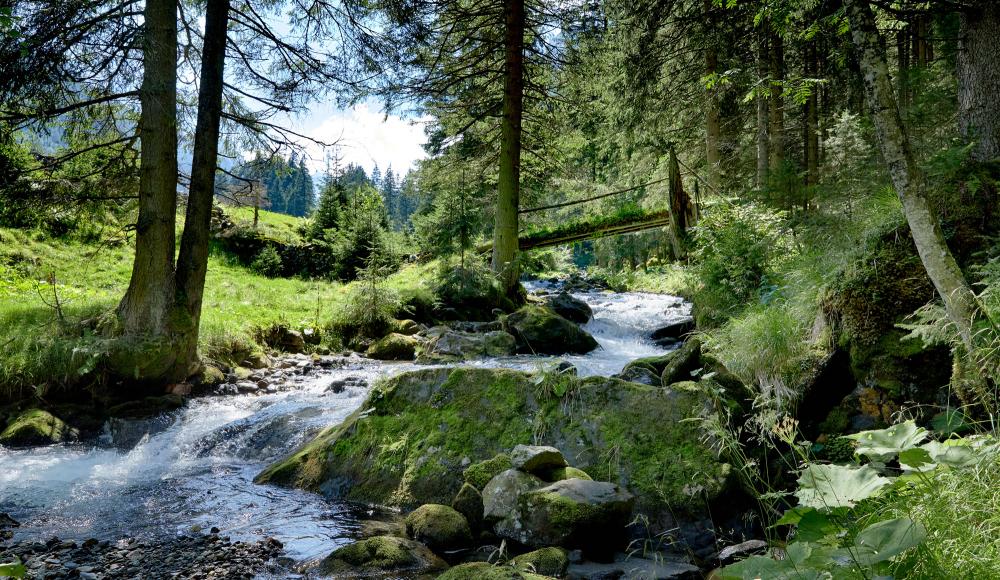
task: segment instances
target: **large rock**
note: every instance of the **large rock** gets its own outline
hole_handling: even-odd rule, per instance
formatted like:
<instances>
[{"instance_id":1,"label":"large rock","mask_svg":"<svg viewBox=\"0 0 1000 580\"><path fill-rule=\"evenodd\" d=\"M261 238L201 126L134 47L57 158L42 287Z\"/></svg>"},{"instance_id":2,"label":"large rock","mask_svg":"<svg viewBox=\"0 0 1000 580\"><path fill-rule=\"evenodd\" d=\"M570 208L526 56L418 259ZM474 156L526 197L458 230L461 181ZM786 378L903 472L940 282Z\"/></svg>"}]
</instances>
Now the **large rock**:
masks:
<instances>
[{"instance_id":1,"label":"large rock","mask_svg":"<svg viewBox=\"0 0 1000 580\"><path fill-rule=\"evenodd\" d=\"M699 568L689 563L680 561L673 561L661 558L650 559L633 556L617 558L615 562L606 563L602 562L584 562L571 564L568 568L566 577L570 580L599 580L622 579L663 580L700 580L705 577Z\"/></svg>"},{"instance_id":2,"label":"large rock","mask_svg":"<svg viewBox=\"0 0 1000 580\"><path fill-rule=\"evenodd\" d=\"M464 483L461 488L451 503L451 507L464 516L474 535L481 530L484 514L484 504L482 495L478 489L468 483Z\"/></svg>"},{"instance_id":3,"label":"large rock","mask_svg":"<svg viewBox=\"0 0 1000 580\"><path fill-rule=\"evenodd\" d=\"M661 374L661 385L666 386L676 382L685 381L691 379L691 371L695 370L701 367L701 342L696 338L691 338L679 349L673 353L673 355L666 364Z\"/></svg>"},{"instance_id":4,"label":"large rock","mask_svg":"<svg viewBox=\"0 0 1000 580\"><path fill-rule=\"evenodd\" d=\"M516 511L519 497L527 492L545 486L544 481L537 477L515 469L510 469L492 478L483 491L484 517L488 523L506 518Z\"/></svg>"},{"instance_id":5,"label":"large rock","mask_svg":"<svg viewBox=\"0 0 1000 580\"><path fill-rule=\"evenodd\" d=\"M537 474L567 466L567 462L559 450L549 446L517 445L510 454L511 463L514 468L528 473Z\"/></svg>"},{"instance_id":6,"label":"large rock","mask_svg":"<svg viewBox=\"0 0 1000 580\"><path fill-rule=\"evenodd\" d=\"M261 339L264 343L273 348L284 351L294 353L300 353L304 351L306 346L305 340L301 332L291 329L285 325L281 324L276 324L262 331Z\"/></svg>"},{"instance_id":7,"label":"large rock","mask_svg":"<svg viewBox=\"0 0 1000 580\"><path fill-rule=\"evenodd\" d=\"M409 537L426 545L436 551L444 551L465 548L471 544L472 538L470 527L465 517L453 508L447 505L431 504L426 504L411 512L405 519L406 532Z\"/></svg>"},{"instance_id":8,"label":"large rock","mask_svg":"<svg viewBox=\"0 0 1000 580\"><path fill-rule=\"evenodd\" d=\"M419 340L412 336L396 333L391 333L371 345L366 352L367 357L379 360L414 360L417 348L420 344Z\"/></svg>"},{"instance_id":9,"label":"large rock","mask_svg":"<svg viewBox=\"0 0 1000 580\"><path fill-rule=\"evenodd\" d=\"M481 491L491 479L502 472L512 468L512 464L510 456L506 453L500 453L492 458L469 465L463 472L464 481Z\"/></svg>"},{"instance_id":10,"label":"large rock","mask_svg":"<svg viewBox=\"0 0 1000 580\"><path fill-rule=\"evenodd\" d=\"M519 496L517 509L495 526L496 534L529 546L540 547L556 545L567 547L579 547L604 551L613 550L625 537L625 527L630 520L635 498L616 484L578 479L566 479L542 488L526 492Z\"/></svg>"},{"instance_id":11,"label":"large rock","mask_svg":"<svg viewBox=\"0 0 1000 580\"><path fill-rule=\"evenodd\" d=\"M660 374L651 369L644 366L635 365L625 367L622 372L614 377L630 382L651 386L657 386L661 384L661 379Z\"/></svg>"},{"instance_id":12,"label":"large rock","mask_svg":"<svg viewBox=\"0 0 1000 580\"><path fill-rule=\"evenodd\" d=\"M690 318L684 320L670 323L653 331L650 337L655 341L671 340L676 341L681 340L696 329L694 319Z\"/></svg>"},{"instance_id":13,"label":"large rock","mask_svg":"<svg viewBox=\"0 0 1000 580\"><path fill-rule=\"evenodd\" d=\"M593 312L589 305L585 302L565 292L561 292L547 300L549 307L561 316L573 322L580 324L586 324L593 316Z\"/></svg>"},{"instance_id":14,"label":"large rock","mask_svg":"<svg viewBox=\"0 0 1000 580\"><path fill-rule=\"evenodd\" d=\"M23 412L14 419L0 434L0 444L11 447L60 443L73 436L73 431L66 423L44 410L33 408Z\"/></svg>"},{"instance_id":15,"label":"large rock","mask_svg":"<svg viewBox=\"0 0 1000 580\"><path fill-rule=\"evenodd\" d=\"M510 561L510 565L517 569L554 577L561 577L565 575L569 564L569 559L566 550L558 547L546 547L517 556Z\"/></svg>"},{"instance_id":16,"label":"large rock","mask_svg":"<svg viewBox=\"0 0 1000 580\"><path fill-rule=\"evenodd\" d=\"M479 358L508 356L514 354L517 346L514 337L505 331L493 331L477 333L450 330L445 327L436 327L427 333L428 341L421 349L418 359L421 362L451 362Z\"/></svg>"},{"instance_id":17,"label":"large rock","mask_svg":"<svg viewBox=\"0 0 1000 580\"><path fill-rule=\"evenodd\" d=\"M697 512L722 491L729 477L729 468L704 439L696 424L683 419L704 416L712 400L698 390L650 387L604 377L560 377L568 382L564 398L538 386L536 375L504 369L434 367L396 375L374 386L365 402L342 424L329 428L294 453L272 465L257 477L258 482L298 486L334 498L412 508L424 503L449 504L464 483L463 471L525 442L541 441L558 449L579 468L625 486L637 496L637 507L644 514L655 514Z\"/></svg>"},{"instance_id":18,"label":"large rock","mask_svg":"<svg viewBox=\"0 0 1000 580\"><path fill-rule=\"evenodd\" d=\"M486 562L473 562L453 567L437 577L437 580L546 580L548 577L507 566L499 566Z\"/></svg>"},{"instance_id":19,"label":"large rock","mask_svg":"<svg viewBox=\"0 0 1000 580\"><path fill-rule=\"evenodd\" d=\"M550 308L536 305L527 305L507 317L504 322L505 329L516 338L518 353L559 355L568 353L585 354L598 347L597 341L588 333L572 322L559 315Z\"/></svg>"},{"instance_id":20,"label":"large rock","mask_svg":"<svg viewBox=\"0 0 1000 580\"><path fill-rule=\"evenodd\" d=\"M347 545L334 551L319 564L319 571L326 575L334 575L338 577L381 577L387 574L413 576L441 571L447 568L447 563L437 556L427 547L415 541L391 536L376 536Z\"/></svg>"}]
</instances>

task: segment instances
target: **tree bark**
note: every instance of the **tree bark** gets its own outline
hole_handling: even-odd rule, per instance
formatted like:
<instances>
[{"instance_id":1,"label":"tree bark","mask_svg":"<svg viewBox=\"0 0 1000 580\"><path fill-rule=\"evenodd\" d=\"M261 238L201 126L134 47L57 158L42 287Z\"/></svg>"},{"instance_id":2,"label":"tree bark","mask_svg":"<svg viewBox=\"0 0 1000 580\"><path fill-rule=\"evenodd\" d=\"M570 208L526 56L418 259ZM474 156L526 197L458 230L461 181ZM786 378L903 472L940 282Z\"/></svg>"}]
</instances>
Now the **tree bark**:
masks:
<instances>
[{"instance_id":1,"label":"tree bark","mask_svg":"<svg viewBox=\"0 0 1000 580\"><path fill-rule=\"evenodd\" d=\"M720 146L721 138L720 115L718 99L718 90L717 85L707 90L706 109L706 120L706 147L707 179L712 188L716 191L721 191L721 163ZM706 74L713 77L718 71L718 52L709 33L705 52ZM709 22L712 7L711 0L704 0L704 10Z\"/></svg>"},{"instance_id":2,"label":"tree bark","mask_svg":"<svg viewBox=\"0 0 1000 580\"><path fill-rule=\"evenodd\" d=\"M768 183L769 155L769 101L770 83L768 73L768 46L766 33L761 33L756 57L758 78L761 85L761 92L756 96L757 112L757 131L756 135L757 163L755 185L758 190L764 189Z\"/></svg>"},{"instance_id":3,"label":"tree bark","mask_svg":"<svg viewBox=\"0 0 1000 580\"><path fill-rule=\"evenodd\" d=\"M518 240L518 213L520 186L521 141L524 91L524 49L525 9L524 0L504 0L505 28L504 32L505 44L504 89L502 109L501 144L498 186L498 196L495 221L492 266L494 273L499 276L503 289L509 297L516 297L519 283L519 275L517 262Z\"/></svg>"},{"instance_id":4,"label":"tree bark","mask_svg":"<svg viewBox=\"0 0 1000 580\"><path fill-rule=\"evenodd\" d=\"M981 1L979 5L960 12L960 39L957 63L959 81L958 98L960 131L966 140L974 143L971 154L973 161L985 162L1000 158L1000 110L994 101L1000 93L1000 5L991 1Z\"/></svg>"},{"instance_id":5,"label":"tree bark","mask_svg":"<svg viewBox=\"0 0 1000 580\"><path fill-rule=\"evenodd\" d=\"M784 62L783 41L780 34L772 33L770 39L769 64L770 89L769 108L769 173L772 175L779 172L784 161L784 119L783 96Z\"/></svg>"},{"instance_id":6,"label":"tree bark","mask_svg":"<svg viewBox=\"0 0 1000 580\"><path fill-rule=\"evenodd\" d=\"M168 312L173 301L177 162L176 93L177 49L176 0L147 0L144 11L143 57L144 75L140 90L141 113L139 122L140 150L139 208L136 229L136 245L134 262L129 286L118 308L118 315L126 337L134 339L164 336L168 330Z\"/></svg>"},{"instance_id":7,"label":"tree bark","mask_svg":"<svg viewBox=\"0 0 1000 580\"><path fill-rule=\"evenodd\" d=\"M684 190L679 166L674 147L671 145L669 152L668 179L668 191L670 202L670 223L671 243L674 261L681 261L687 257L686 247L687 229L692 224L694 211L690 198Z\"/></svg>"},{"instance_id":8,"label":"tree bark","mask_svg":"<svg viewBox=\"0 0 1000 580\"><path fill-rule=\"evenodd\" d=\"M810 93L805 105L804 144L804 152L806 172L806 178L805 182L806 188L803 198L803 210L808 209L809 199L812 190L819 182L819 135L818 126L819 110L818 84L811 87ZM818 74L818 68L815 41L808 43L805 49L805 73L808 78L816 78Z\"/></svg>"},{"instance_id":9,"label":"tree bark","mask_svg":"<svg viewBox=\"0 0 1000 580\"><path fill-rule=\"evenodd\" d=\"M207 4L204 40L201 65L197 120L196 124L192 168L185 222L177 263L176 278L175 331L178 335L178 363L175 375L186 378L198 367L197 344L207 268L211 214L214 196L223 93L224 75L230 0L209 0Z\"/></svg>"},{"instance_id":10,"label":"tree bark","mask_svg":"<svg viewBox=\"0 0 1000 580\"><path fill-rule=\"evenodd\" d=\"M867 0L848 0L846 4L853 42L857 51L863 76L866 96L872 115L884 161L898 194L918 252L927 273L944 303L951 322L955 325L968 352L976 353L973 325L984 316L981 306L964 277L947 245L940 226L928 203L926 177L916 163L909 140L901 119L888 72L888 67L875 24L875 19Z\"/></svg>"}]
</instances>

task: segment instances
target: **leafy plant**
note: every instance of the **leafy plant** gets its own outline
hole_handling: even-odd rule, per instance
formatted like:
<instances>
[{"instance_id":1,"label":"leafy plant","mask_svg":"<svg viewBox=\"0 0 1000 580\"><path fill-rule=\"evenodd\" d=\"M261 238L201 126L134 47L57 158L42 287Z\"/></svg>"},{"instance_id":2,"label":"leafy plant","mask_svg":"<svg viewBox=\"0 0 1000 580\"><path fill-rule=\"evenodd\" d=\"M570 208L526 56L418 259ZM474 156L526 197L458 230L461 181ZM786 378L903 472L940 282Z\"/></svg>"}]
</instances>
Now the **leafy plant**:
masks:
<instances>
[{"instance_id":1,"label":"leafy plant","mask_svg":"<svg viewBox=\"0 0 1000 580\"><path fill-rule=\"evenodd\" d=\"M281 256L273 246L268 245L261 249L254 258L250 265L251 270L261 275L272 278L277 277L281 274L282 266Z\"/></svg>"}]
</instances>

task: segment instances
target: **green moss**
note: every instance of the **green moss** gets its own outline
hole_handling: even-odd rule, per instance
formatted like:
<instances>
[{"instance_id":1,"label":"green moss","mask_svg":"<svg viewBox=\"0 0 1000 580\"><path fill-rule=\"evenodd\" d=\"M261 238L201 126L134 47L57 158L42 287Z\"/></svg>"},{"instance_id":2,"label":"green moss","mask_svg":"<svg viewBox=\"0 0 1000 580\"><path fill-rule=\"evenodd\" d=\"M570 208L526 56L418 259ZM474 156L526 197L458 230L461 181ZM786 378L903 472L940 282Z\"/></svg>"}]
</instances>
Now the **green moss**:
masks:
<instances>
[{"instance_id":1,"label":"green moss","mask_svg":"<svg viewBox=\"0 0 1000 580\"><path fill-rule=\"evenodd\" d=\"M413 360L419 341L414 337L396 333L391 333L376 342L367 350L366 354L371 358L382 360Z\"/></svg>"},{"instance_id":2,"label":"green moss","mask_svg":"<svg viewBox=\"0 0 1000 580\"><path fill-rule=\"evenodd\" d=\"M438 577L438 580L543 580L549 577L528 572L520 571L514 568L503 566L498 566L485 562L474 562L453 567Z\"/></svg>"},{"instance_id":3,"label":"green moss","mask_svg":"<svg viewBox=\"0 0 1000 580\"><path fill-rule=\"evenodd\" d=\"M58 443L62 441L71 434L71 430L63 421L44 410L34 408L23 412L14 419L0 434L0 445L15 446Z\"/></svg>"},{"instance_id":4,"label":"green moss","mask_svg":"<svg viewBox=\"0 0 1000 580\"><path fill-rule=\"evenodd\" d=\"M354 574L367 575L389 572L399 573L409 571L424 573L447 568L447 564L431 552L427 547L407 539L390 536L377 536L350 544L336 550L320 563L319 569L323 574L346 575Z\"/></svg>"},{"instance_id":5,"label":"green moss","mask_svg":"<svg viewBox=\"0 0 1000 580\"><path fill-rule=\"evenodd\" d=\"M481 491L490 480L500 473L512 467L510 456L506 453L500 453L490 459L476 463L471 465L463 471L464 481Z\"/></svg>"},{"instance_id":6,"label":"green moss","mask_svg":"<svg viewBox=\"0 0 1000 580\"><path fill-rule=\"evenodd\" d=\"M436 504L425 504L410 513L405 520L406 531L408 536L415 540L423 543L434 550L451 550L464 548L472 543L472 534L468 523L465 517L455 509L449 506Z\"/></svg>"},{"instance_id":7,"label":"green moss","mask_svg":"<svg viewBox=\"0 0 1000 580\"><path fill-rule=\"evenodd\" d=\"M519 570L551 576L562 577L566 572L569 562L566 550L556 547L547 547L514 557L509 564Z\"/></svg>"},{"instance_id":8,"label":"green moss","mask_svg":"<svg viewBox=\"0 0 1000 580\"><path fill-rule=\"evenodd\" d=\"M522 443L550 444L575 461L577 467L600 479L623 482L640 495L640 506L653 510L694 508L720 491L726 476L726 468L685 418L702 412L702 393L682 393L604 378L574 379L574 386L561 398L540 389L531 374L501 369L435 368L400 374L376 386L361 409L340 425L327 430L291 456L267 468L256 481L300 486L329 496L358 501L403 506L451 502L466 478L477 487L484 484L510 460L498 455ZM471 464L462 478L462 465L493 458L481 465Z\"/></svg>"},{"instance_id":9,"label":"green moss","mask_svg":"<svg viewBox=\"0 0 1000 580\"><path fill-rule=\"evenodd\" d=\"M557 469L551 472L545 479L552 482L565 480L566 479L577 479L592 480L592 477L583 470L570 466L565 466Z\"/></svg>"}]
</instances>

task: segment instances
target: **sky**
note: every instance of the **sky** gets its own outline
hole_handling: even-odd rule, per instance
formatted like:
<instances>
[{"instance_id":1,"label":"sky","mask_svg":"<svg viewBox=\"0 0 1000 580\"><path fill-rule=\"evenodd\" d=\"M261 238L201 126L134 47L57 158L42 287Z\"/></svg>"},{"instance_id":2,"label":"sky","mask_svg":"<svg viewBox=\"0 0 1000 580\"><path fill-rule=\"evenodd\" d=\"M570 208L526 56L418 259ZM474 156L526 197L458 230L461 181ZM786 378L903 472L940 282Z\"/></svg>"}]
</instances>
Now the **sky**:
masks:
<instances>
[{"instance_id":1,"label":"sky","mask_svg":"<svg viewBox=\"0 0 1000 580\"><path fill-rule=\"evenodd\" d=\"M339 140L341 156L344 164L353 163L361 166L370 174L376 163L383 173L390 165L399 177L412 168L416 160L426 157L422 147L426 140L423 123L420 119L404 118L397 115L386 116L377 104L369 102L359 104L349 109L338 109L334 106L315 102L307 113L291 121L292 129L307 136L329 143ZM303 140L308 156L307 163L312 173L322 173L325 169L324 152L322 146Z\"/></svg>"}]
</instances>

